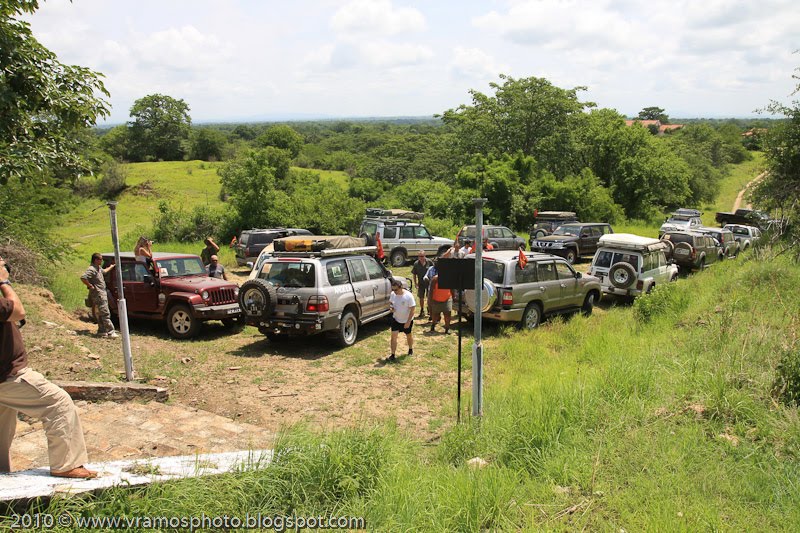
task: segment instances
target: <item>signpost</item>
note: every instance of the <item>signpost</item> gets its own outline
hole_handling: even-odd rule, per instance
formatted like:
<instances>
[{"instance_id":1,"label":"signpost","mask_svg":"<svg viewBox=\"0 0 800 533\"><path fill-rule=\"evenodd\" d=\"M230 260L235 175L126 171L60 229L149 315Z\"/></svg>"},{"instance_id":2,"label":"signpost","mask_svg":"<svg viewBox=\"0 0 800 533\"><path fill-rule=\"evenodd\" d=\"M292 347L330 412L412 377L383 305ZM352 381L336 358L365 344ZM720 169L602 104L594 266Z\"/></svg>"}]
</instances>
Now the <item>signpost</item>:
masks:
<instances>
[{"instance_id":1,"label":"signpost","mask_svg":"<svg viewBox=\"0 0 800 533\"><path fill-rule=\"evenodd\" d=\"M133 381L134 375L132 360L129 330L127 316L127 305L124 297L122 273L122 267L120 255L116 215L116 211L117 201L107 202L110 212L111 227L115 258L115 273L117 281L118 295L118 314L122 339L123 354L126 378L127 381Z\"/></svg>"}]
</instances>

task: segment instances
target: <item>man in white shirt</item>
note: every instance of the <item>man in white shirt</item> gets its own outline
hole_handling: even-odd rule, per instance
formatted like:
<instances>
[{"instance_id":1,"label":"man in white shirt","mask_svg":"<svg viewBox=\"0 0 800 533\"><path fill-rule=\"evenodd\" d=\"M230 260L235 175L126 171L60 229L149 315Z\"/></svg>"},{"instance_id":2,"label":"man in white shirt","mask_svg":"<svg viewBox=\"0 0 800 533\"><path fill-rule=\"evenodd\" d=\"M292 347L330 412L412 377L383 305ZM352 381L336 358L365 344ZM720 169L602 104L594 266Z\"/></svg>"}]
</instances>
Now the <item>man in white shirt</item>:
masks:
<instances>
[{"instance_id":1,"label":"man in white shirt","mask_svg":"<svg viewBox=\"0 0 800 533\"><path fill-rule=\"evenodd\" d=\"M391 354L388 358L388 361L393 362L396 360L395 355L397 344L397 338L400 331L405 332L408 346L408 356L413 355L413 338L412 333L414 314L416 303L412 294L402 287L402 283L398 280L392 278L391 283L392 294L390 296L390 305L392 312L391 337Z\"/></svg>"}]
</instances>

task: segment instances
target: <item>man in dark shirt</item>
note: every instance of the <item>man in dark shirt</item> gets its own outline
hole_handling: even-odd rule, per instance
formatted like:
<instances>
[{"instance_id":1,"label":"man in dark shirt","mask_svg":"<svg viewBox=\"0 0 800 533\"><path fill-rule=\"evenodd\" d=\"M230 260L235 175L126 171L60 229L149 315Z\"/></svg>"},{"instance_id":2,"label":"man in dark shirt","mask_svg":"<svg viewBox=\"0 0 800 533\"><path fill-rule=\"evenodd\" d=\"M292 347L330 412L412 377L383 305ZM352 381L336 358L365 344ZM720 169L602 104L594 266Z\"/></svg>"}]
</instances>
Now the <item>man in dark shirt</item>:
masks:
<instances>
[{"instance_id":1,"label":"man in dark shirt","mask_svg":"<svg viewBox=\"0 0 800 533\"><path fill-rule=\"evenodd\" d=\"M417 297L420 307L420 318L424 317L424 309L429 280L425 279L424 277L428 270L434 264L431 260L426 258L426 254L424 250L420 250L418 253L418 259L413 264L411 271L414 283L417 289Z\"/></svg>"},{"instance_id":2,"label":"man in dark shirt","mask_svg":"<svg viewBox=\"0 0 800 533\"><path fill-rule=\"evenodd\" d=\"M26 351L17 323L25 318L25 311L21 301L11 286L4 261L0 257L0 472L11 472L10 448L16 429L18 411L41 420L48 440L48 455L52 476L79 479L89 479L97 477L97 473L87 469L83 466L88 460L83 434L77 410L69 395L62 389L51 383L40 374L28 367Z\"/></svg>"},{"instance_id":3,"label":"man in dark shirt","mask_svg":"<svg viewBox=\"0 0 800 533\"><path fill-rule=\"evenodd\" d=\"M93 308L97 310L96 315L98 323L98 329L97 336L102 337L117 338L118 334L115 331L111 318L104 275L115 267L113 263L103 270L102 265L103 259L101 253L93 253L90 265L81 277L81 280L89 290L89 297L93 305Z\"/></svg>"}]
</instances>

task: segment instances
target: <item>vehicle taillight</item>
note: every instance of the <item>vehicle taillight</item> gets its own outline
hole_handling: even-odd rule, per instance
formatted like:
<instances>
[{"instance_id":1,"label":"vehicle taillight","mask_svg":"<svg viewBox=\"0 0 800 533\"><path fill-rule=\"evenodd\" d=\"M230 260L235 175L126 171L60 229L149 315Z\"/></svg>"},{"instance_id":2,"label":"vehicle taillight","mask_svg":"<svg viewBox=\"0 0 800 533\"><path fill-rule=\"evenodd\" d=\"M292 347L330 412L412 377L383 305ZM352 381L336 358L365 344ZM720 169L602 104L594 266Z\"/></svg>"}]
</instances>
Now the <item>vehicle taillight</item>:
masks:
<instances>
[{"instance_id":1,"label":"vehicle taillight","mask_svg":"<svg viewBox=\"0 0 800 533\"><path fill-rule=\"evenodd\" d=\"M643 290L643 282L642 280L638 280L636 286L638 291L639 290Z\"/></svg>"},{"instance_id":2,"label":"vehicle taillight","mask_svg":"<svg viewBox=\"0 0 800 533\"><path fill-rule=\"evenodd\" d=\"M508 290L504 290L502 294L502 305L505 306L509 306L513 304L513 295L512 291Z\"/></svg>"},{"instance_id":3,"label":"vehicle taillight","mask_svg":"<svg viewBox=\"0 0 800 533\"><path fill-rule=\"evenodd\" d=\"M696 259L696 249L692 248L691 255L692 260Z\"/></svg>"},{"instance_id":4,"label":"vehicle taillight","mask_svg":"<svg viewBox=\"0 0 800 533\"><path fill-rule=\"evenodd\" d=\"M329 303L326 296L315 295L310 297L307 303L306 310L309 312L320 313L329 311Z\"/></svg>"}]
</instances>

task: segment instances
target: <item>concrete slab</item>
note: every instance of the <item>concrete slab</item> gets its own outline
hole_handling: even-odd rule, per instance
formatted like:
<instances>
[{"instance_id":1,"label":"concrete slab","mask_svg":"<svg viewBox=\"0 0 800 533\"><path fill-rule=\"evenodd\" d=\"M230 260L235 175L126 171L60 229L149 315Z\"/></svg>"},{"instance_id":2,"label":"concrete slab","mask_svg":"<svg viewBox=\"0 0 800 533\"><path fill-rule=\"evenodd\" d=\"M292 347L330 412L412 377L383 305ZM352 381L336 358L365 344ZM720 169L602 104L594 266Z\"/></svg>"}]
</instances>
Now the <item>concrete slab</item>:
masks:
<instances>
[{"instance_id":1,"label":"concrete slab","mask_svg":"<svg viewBox=\"0 0 800 533\"><path fill-rule=\"evenodd\" d=\"M220 474L238 471L263 468L271 462L273 451L269 450L254 450L116 461L103 463L91 463L86 466L101 473L98 478L90 480L74 480L52 477L49 473L49 468L44 467L0 475L0 502L8 503L62 495L86 493L118 486L138 486L178 479Z\"/></svg>"}]
</instances>

